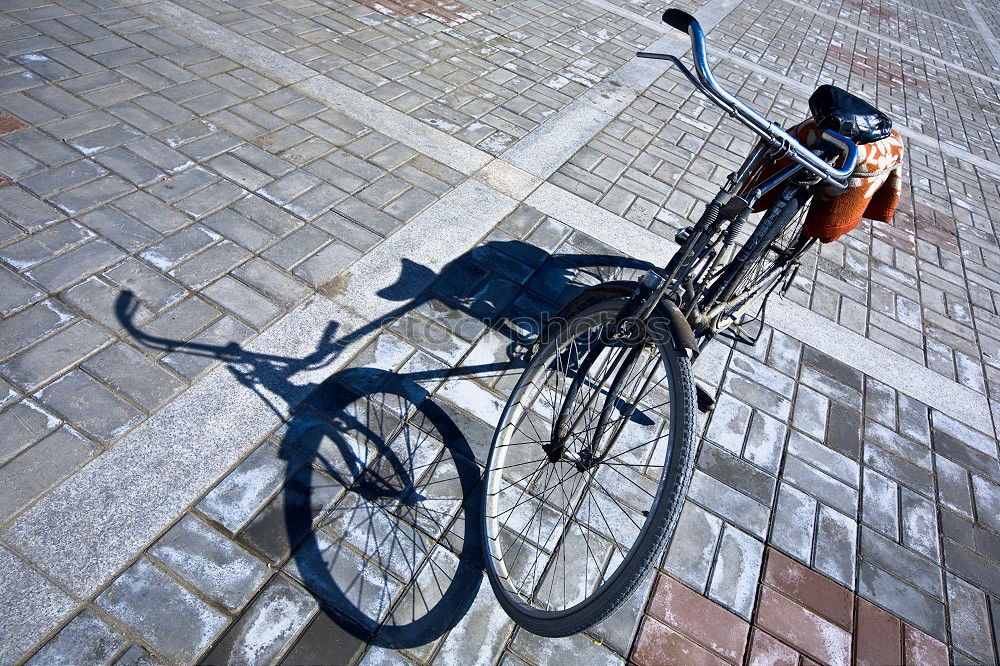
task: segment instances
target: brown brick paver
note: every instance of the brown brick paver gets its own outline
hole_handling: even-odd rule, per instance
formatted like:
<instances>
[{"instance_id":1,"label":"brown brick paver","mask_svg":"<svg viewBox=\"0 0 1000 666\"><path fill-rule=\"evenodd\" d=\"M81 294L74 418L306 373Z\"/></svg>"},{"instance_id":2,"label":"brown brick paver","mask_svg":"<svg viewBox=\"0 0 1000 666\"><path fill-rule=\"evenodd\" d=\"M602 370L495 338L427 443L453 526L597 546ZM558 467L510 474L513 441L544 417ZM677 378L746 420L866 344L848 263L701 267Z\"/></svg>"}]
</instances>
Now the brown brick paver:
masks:
<instances>
[{"instance_id":1,"label":"brown brick paver","mask_svg":"<svg viewBox=\"0 0 1000 666\"><path fill-rule=\"evenodd\" d=\"M10 114L0 113L0 136L20 131L28 128L29 126L26 122Z\"/></svg>"},{"instance_id":2,"label":"brown brick paver","mask_svg":"<svg viewBox=\"0 0 1000 666\"><path fill-rule=\"evenodd\" d=\"M669 576L661 575L653 591L631 658L637 664L725 663L749 666L833 666L942 665L950 663L946 645L910 625L825 576L769 548L758 590L758 606L750 624Z\"/></svg>"},{"instance_id":3,"label":"brown brick paver","mask_svg":"<svg viewBox=\"0 0 1000 666\"><path fill-rule=\"evenodd\" d=\"M728 661L737 663L742 659L746 646L749 624L734 614L696 593L670 577L661 575L649 605L649 613L653 618L682 632Z\"/></svg>"}]
</instances>

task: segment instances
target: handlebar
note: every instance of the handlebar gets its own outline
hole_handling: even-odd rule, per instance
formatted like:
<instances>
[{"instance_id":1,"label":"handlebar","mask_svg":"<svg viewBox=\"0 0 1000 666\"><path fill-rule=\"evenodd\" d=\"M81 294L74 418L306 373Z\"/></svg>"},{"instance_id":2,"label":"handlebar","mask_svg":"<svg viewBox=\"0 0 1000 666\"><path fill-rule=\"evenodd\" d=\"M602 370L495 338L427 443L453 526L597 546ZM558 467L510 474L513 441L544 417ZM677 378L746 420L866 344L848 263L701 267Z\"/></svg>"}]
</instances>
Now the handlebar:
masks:
<instances>
[{"instance_id":1,"label":"handlebar","mask_svg":"<svg viewBox=\"0 0 1000 666\"><path fill-rule=\"evenodd\" d=\"M822 137L840 149L845 155L844 165L839 169L825 161L774 122L770 121L730 93L717 81L712 72L708 62L704 31L695 17L681 10L672 8L664 12L662 19L666 24L689 35L692 43L694 63L697 79L677 57L667 54L639 52L637 57L672 60L691 82L714 103L801 165L838 190L846 189L848 179L855 169L858 158L857 144L846 137L831 130L824 130Z\"/></svg>"}]
</instances>

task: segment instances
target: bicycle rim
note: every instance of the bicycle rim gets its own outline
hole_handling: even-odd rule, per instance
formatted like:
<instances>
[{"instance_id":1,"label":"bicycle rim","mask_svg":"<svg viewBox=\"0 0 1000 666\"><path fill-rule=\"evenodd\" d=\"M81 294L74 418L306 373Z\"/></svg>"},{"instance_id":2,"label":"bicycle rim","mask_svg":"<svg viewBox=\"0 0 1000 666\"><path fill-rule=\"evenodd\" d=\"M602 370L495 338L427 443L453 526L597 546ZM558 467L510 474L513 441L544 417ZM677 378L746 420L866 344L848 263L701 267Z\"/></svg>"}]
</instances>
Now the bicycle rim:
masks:
<instances>
[{"instance_id":1,"label":"bicycle rim","mask_svg":"<svg viewBox=\"0 0 1000 666\"><path fill-rule=\"evenodd\" d=\"M679 489L664 481L676 461L678 448L689 448L691 433L689 398L675 406L682 379L677 367L678 355L661 339L645 345L637 355L634 348L599 335L621 307L621 301L610 301L592 307L569 322L564 331L544 347L518 383L500 421L489 460L484 498L484 536L488 573L503 607L523 626L536 633L553 636L577 632L610 612L625 599L662 542ZM579 381L570 411L564 458L552 463L541 447L551 441L553 427L578 370L593 353L586 377ZM578 464L588 449L600 461L589 467ZM686 488L686 475L681 474L680 496ZM604 433L595 443L593 433L600 429Z\"/></svg>"}]
</instances>

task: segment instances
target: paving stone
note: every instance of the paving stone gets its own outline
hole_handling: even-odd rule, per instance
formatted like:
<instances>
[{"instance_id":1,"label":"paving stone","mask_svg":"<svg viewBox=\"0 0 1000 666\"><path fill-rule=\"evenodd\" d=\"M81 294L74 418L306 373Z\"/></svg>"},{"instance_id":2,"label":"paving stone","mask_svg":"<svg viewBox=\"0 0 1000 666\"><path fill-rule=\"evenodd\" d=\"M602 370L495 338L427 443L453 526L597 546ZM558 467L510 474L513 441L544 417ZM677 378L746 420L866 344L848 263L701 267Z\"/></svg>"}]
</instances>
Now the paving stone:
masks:
<instances>
[{"instance_id":1,"label":"paving stone","mask_svg":"<svg viewBox=\"0 0 1000 666\"><path fill-rule=\"evenodd\" d=\"M857 608L857 630L855 636L855 663L868 665L903 663L902 638L902 628L899 620L883 610L862 599L858 599Z\"/></svg>"},{"instance_id":2,"label":"paving stone","mask_svg":"<svg viewBox=\"0 0 1000 666\"><path fill-rule=\"evenodd\" d=\"M746 530L755 536L762 538L766 532L769 512L767 507L736 491L727 487L713 478L696 470L693 476L689 490L689 497L729 521Z\"/></svg>"},{"instance_id":3,"label":"paving stone","mask_svg":"<svg viewBox=\"0 0 1000 666\"><path fill-rule=\"evenodd\" d=\"M0 342L0 358L6 358L77 321L77 315L56 300L47 299L0 322L0 332L4 336Z\"/></svg>"},{"instance_id":4,"label":"paving stone","mask_svg":"<svg viewBox=\"0 0 1000 666\"><path fill-rule=\"evenodd\" d=\"M96 603L170 660L176 662L194 662L227 623L227 618L193 595L145 559L140 559L113 582L97 598Z\"/></svg>"},{"instance_id":5,"label":"paving stone","mask_svg":"<svg viewBox=\"0 0 1000 666\"><path fill-rule=\"evenodd\" d=\"M722 659L739 664L746 647L749 625L744 620L666 576L661 575L658 579L647 611L652 618L687 635Z\"/></svg>"},{"instance_id":6,"label":"paving stone","mask_svg":"<svg viewBox=\"0 0 1000 666\"><path fill-rule=\"evenodd\" d=\"M31 400L21 400L0 411L0 429L5 433L5 437L0 441L0 465L14 457L17 453L38 441L60 426L60 419Z\"/></svg>"},{"instance_id":7,"label":"paving stone","mask_svg":"<svg viewBox=\"0 0 1000 666\"><path fill-rule=\"evenodd\" d=\"M140 412L117 397L109 390L79 370L74 370L61 377L38 393L38 398L47 406L64 417L89 436L102 442L111 442L139 423L144 418Z\"/></svg>"},{"instance_id":8,"label":"paving stone","mask_svg":"<svg viewBox=\"0 0 1000 666\"><path fill-rule=\"evenodd\" d=\"M228 208L219 211L203 220L205 225L225 237L252 252L259 252L272 244L278 239L273 233Z\"/></svg>"},{"instance_id":9,"label":"paving stone","mask_svg":"<svg viewBox=\"0 0 1000 666\"><path fill-rule=\"evenodd\" d=\"M232 275L238 278L253 288L286 307L290 307L304 298L310 293L309 288L264 260L259 258L255 258L241 265L232 271Z\"/></svg>"},{"instance_id":10,"label":"paving stone","mask_svg":"<svg viewBox=\"0 0 1000 666\"><path fill-rule=\"evenodd\" d=\"M814 498L790 485L782 483L779 490L774 517L771 528L770 543L802 562L808 563L812 561L813 538L816 521L817 502Z\"/></svg>"},{"instance_id":11,"label":"paving stone","mask_svg":"<svg viewBox=\"0 0 1000 666\"><path fill-rule=\"evenodd\" d=\"M143 301L151 306L154 310L159 311L172 305L182 299L186 294L186 290L175 282L151 268L146 264L131 257L105 271L103 276L123 290L131 291Z\"/></svg>"},{"instance_id":12,"label":"paving stone","mask_svg":"<svg viewBox=\"0 0 1000 666\"><path fill-rule=\"evenodd\" d=\"M853 460L861 460L861 430L862 420L859 412L838 402L831 402L828 424L828 431L824 444Z\"/></svg>"},{"instance_id":13,"label":"paving stone","mask_svg":"<svg viewBox=\"0 0 1000 666\"><path fill-rule=\"evenodd\" d=\"M755 628L752 633L751 644L748 657L748 666L797 666L800 662L800 654L796 651L767 633Z\"/></svg>"},{"instance_id":14,"label":"paving stone","mask_svg":"<svg viewBox=\"0 0 1000 666\"><path fill-rule=\"evenodd\" d=\"M109 335L86 321L80 321L36 345L14 356L0 365L0 371L15 384L28 391L57 375L64 372L80 360L93 353L106 344L110 339Z\"/></svg>"},{"instance_id":15,"label":"paving stone","mask_svg":"<svg viewBox=\"0 0 1000 666\"><path fill-rule=\"evenodd\" d=\"M792 455L787 455L784 465L782 479L813 495L816 499L834 508L844 514L855 515L858 507L858 494L857 490L839 481Z\"/></svg>"},{"instance_id":16,"label":"paving stone","mask_svg":"<svg viewBox=\"0 0 1000 666\"><path fill-rule=\"evenodd\" d=\"M190 223L190 218L165 203L161 200L143 191L138 191L114 201L114 207L147 225L162 234L169 234Z\"/></svg>"},{"instance_id":17,"label":"paving stone","mask_svg":"<svg viewBox=\"0 0 1000 666\"><path fill-rule=\"evenodd\" d=\"M777 475L783 452L787 433L787 428L784 423L760 411L754 411L743 455L749 460L771 474Z\"/></svg>"},{"instance_id":18,"label":"paving stone","mask_svg":"<svg viewBox=\"0 0 1000 666\"><path fill-rule=\"evenodd\" d=\"M286 474L295 473L295 469L287 470L287 462L281 457L274 444L266 443L256 449L231 472L210 492L197 504L197 508L208 517L220 524L232 533L239 531L278 488Z\"/></svg>"},{"instance_id":19,"label":"paving stone","mask_svg":"<svg viewBox=\"0 0 1000 666\"><path fill-rule=\"evenodd\" d=\"M708 443L704 443L698 455L697 464L698 468L725 484L749 496L761 504L770 505L774 496L776 482L774 478L749 464L743 459L732 455Z\"/></svg>"},{"instance_id":20,"label":"paving stone","mask_svg":"<svg viewBox=\"0 0 1000 666\"><path fill-rule=\"evenodd\" d=\"M119 659L114 662L114 666L159 666L163 663L153 657L137 645L131 645L122 655Z\"/></svg>"},{"instance_id":21,"label":"paving stone","mask_svg":"<svg viewBox=\"0 0 1000 666\"><path fill-rule=\"evenodd\" d=\"M933 416L934 422L934 430L946 434L988 456L997 457L998 453L998 442L994 439L967 426L943 414L935 412Z\"/></svg>"},{"instance_id":22,"label":"paving stone","mask_svg":"<svg viewBox=\"0 0 1000 666\"><path fill-rule=\"evenodd\" d=\"M972 518L972 495L969 474L967 469L940 455L935 455L935 462L938 484L938 501L942 504L962 513L968 517Z\"/></svg>"},{"instance_id":23,"label":"paving stone","mask_svg":"<svg viewBox=\"0 0 1000 666\"><path fill-rule=\"evenodd\" d=\"M90 275L116 262L124 256L119 249L101 239L97 239L39 265L26 272L29 277L39 283L51 293L56 293L84 279Z\"/></svg>"},{"instance_id":24,"label":"paving stone","mask_svg":"<svg viewBox=\"0 0 1000 666\"><path fill-rule=\"evenodd\" d=\"M265 251L262 256L270 261L287 270L292 268L316 252L330 241L329 235L312 226L305 226L289 235Z\"/></svg>"},{"instance_id":25,"label":"paving stone","mask_svg":"<svg viewBox=\"0 0 1000 666\"><path fill-rule=\"evenodd\" d=\"M624 660L613 652L595 642L581 633L562 639L548 639L519 629L511 642L511 649L538 663L552 664L566 666L577 663L582 660L589 664L625 664Z\"/></svg>"},{"instance_id":26,"label":"paving stone","mask_svg":"<svg viewBox=\"0 0 1000 666\"><path fill-rule=\"evenodd\" d=\"M939 555L936 505L904 488L900 491L902 528L902 543L909 548L934 561L941 559Z\"/></svg>"},{"instance_id":27,"label":"paving stone","mask_svg":"<svg viewBox=\"0 0 1000 666\"><path fill-rule=\"evenodd\" d=\"M309 620L320 608L311 595L291 580L280 574L273 578L216 646L205 658L205 663L232 664L270 664L302 632Z\"/></svg>"},{"instance_id":28,"label":"paving stone","mask_svg":"<svg viewBox=\"0 0 1000 666\"><path fill-rule=\"evenodd\" d=\"M636 634L643 616L643 611L656 578L654 571L649 571L644 576L643 580L629 599L620 608L588 630L588 634L593 636L603 644L621 655L628 655L635 639Z\"/></svg>"},{"instance_id":29,"label":"paving stone","mask_svg":"<svg viewBox=\"0 0 1000 666\"><path fill-rule=\"evenodd\" d=\"M995 658L991 636L989 615L985 596L981 590L948 573L947 578L948 601L951 638L954 646L985 663L993 662Z\"/></svg>"},{"instance_id":30,"label":"paving stone","mask_svg":"<svg viewBox=\"0 0 1000 666\"><path fill-rule=\"evenodd\" d=\"M768 549L766 571L763 582L797 603L822 616L849 632L854 625L854 594L848 589L837 584L830 579L792 560L773 549Z\"/></svg>"},{"instance_id":31,"label":"paving stone","mask_svg":"<svg viewBox=\"0 0 1000 666\"><path fill-rule=\"evenodd\" d=\"M100 451L69 427L64 425L12 459L0 468L0 483L7 489L0 499L0 520L5 520L15 514L81 466Z\"/></svg>"},{"instance_id":32,"label":"paving stone","mask_svg":"<svg viewBox=\"0 0 1000 666\"><path fill-rule=\"evenodd\" d=\"M749 620L753 609L764 549L763 544L730 525L726 525L723 532L708 591L709 597L725 606L745 619Z\"/></svg>"},{"instance_id":33,"label":"paving stone","mask_svg":"<svg viewBox=\"0 0 1000 666\"><path fill-rule=\"evenodd\" d=\"M18 310L33 303L45 296L45 292L18 275L5 268L0 267L0 315L6 317Z\"/></svg>"},{"instance_id":34,"label":"paving stone","mask_svg":"<svg viewBox=\"0 0 1000 666\"><path fill-rule=\"evenodd\" d=\"M631 656L632 662L641 666L651 666L669 663L685 663L716 666L721 666L727 663L708 650L669 627L646 616L640 629L636 643Z\"/></svg>"},{"instance_id":35,"label":"paving stone","mask_svg":"<svg viewBox=\"0 0 1000 666\"><path fill-rule=\"evenodd\" d=\"M193 345L206 345L210 348L221 349L234 344L238 346L254 335L254 331L236 320L228 316L224 316L190 339ZM215 357L198 354L187 353L183 347L166 355L161 360L174 371L190 381L194 379L208 370L217 363Z\"/></svg>"},{"instance_id":36,"label":"paving stone","mask_svg":"<svg viewBox=\"0 0 1000 666\"><path fill-rule=\"evenodd\" d=\"M815 568L846 587L854 589L855 568L856 558L855 547L857 536L857 523L849 517L820 504L817 522L814 561Z\"/></svg>"},{"instance_id":37,"label":"paving stone","mask_svg":"<svg viewBox=\"0 0 1000 666\"><path fill-rule=\"evenodd\" d=\"M858 594L884 608L934 637L943 640L945 636L944 606L940 602L891 576L882 570L866 561L861 561L858 566Z\"/></svg>"},{"instance_id":38,"label":"paving stone","mask_svg":"<svg viewBox=\"0 0 1000 666\"><path fill-rule=\"evenodd\" d=\"M691 502L685 502L662 565L665 570L694 589L703 592L706 588L711 567L715 557L717 544L722 530L722 520Z\"/></svg>"},{"instance_id":39,"label":"paving stone","mask_svg":"<svg viewBox=\"0 0 1000 666\"><path fill-rule=\"evenodd\" d=\"M0 216L16 222L17 226L27 231L35 230L57 221L64 219L64 215L52 206L38 199L33 195L24 190L17 187L6 187L4 191L4 196L0 198Z\"/></svg>"},{"instance_id":40,"label":"paving stone","mask_svg":"<svg viewBox=\"0 0 1000 666\"><path fill-rule=\"evenodd\" d=\"M49 664L108 663L126 643L125 639L110 627L91 610L86 608L75 617L51 640L26 663L36 665Z\"/></svg>"},{"instance_id":41,"label":"paving stone","mask_svg":"<svg viewBox=\"0 0 1000 666\"><path fill-rule=\"evenodd\" d=\"M166 174L158 168L139 158L132 152L121 147L117 147L105 151L96 156L95 160L105 167L133 185L141 187L151 184Z\"/></svg>"},{"instance_id":42,"label":"paving stone","mask_svg":"<svg viewBox=\"0 0 1000 666\"><path fill-rule=\"evenodd\" d=\"M898 539L900 532L899 497L899 487L892 481L872 469L865 469L863 478L862 509L862 519L864 523L892 539Z\"/></svg>"},{"instance_id":43,"label":"paving stone","mask_svg":"<svg viewBox=\"0 0 1000 666\"><path fill-rule=\"evenodd\" d=\"M421 533L377 505L364 499L359 493L349 493L340 499L323 522L322 529L352 545L374 565L395 575L399 580L409 580L413 578L426 557L430 554L431 545Z\"/></svg>"},{"instance_id":44,"label":"paving stone","mask_svg":"<svg viewBox=\"0 0 1000 666\"><path fill-rule=\"evenodd\" d=\"M221 306L232 312L241 319L258 330L262 330L281 314L281 308L245 285L227 276L223 276L221 279L205 288L202 292Z\"/></svg>"},{"instance_id":45,"label":"paving stone","mask_svg":"<svg viewBox=\"0 0 1000 666\"><path fill-rule=\"evenodd\" d=\"M362 253L349 246L338 242L334 242L327 245L298 266L294 271L295 275L317 288L325 285L360 257Z\"/></svg>"},{"instance_id":46,"label":"paving stone","mask_svg":"<svg viewBox=\"0 0 1000 666\"><path fill-rule=\"evenodd\" d=\"M822 663L848 665L851 659L851 636L848 632L804 607L793 602L766 586L762 589L757 618L759 626L789 645Z\"/></svg>"},{"instance_id":47,"label":"paving stone","mask_svg":"<svg viewBox=\"0 0 1000 666\"><path fill-rule=\"evenodd\" d=\"M239 246L227 240L222 241L208 248L170 271L169 275L193 289L201 288L231 270L250 256L248 252Z\"/></svg>"},{"instance_id":48,"label":"paving stone","mask_svg":"<svg viewBox=\"0 0 1000 666\"><path fill-rule=\"evenodd\" d=\"M300 636L282 662L291 665L321 663L328 661L332 663L351 663L356 655L365 645L362 640L349 633L326 611L315 614L313 621Z\"/></svg>"},{"instance_id":49,"label":"paving stone","mask_svg":"<svg viewBox=\"0 0 1000 666\"><path fill-rule=\"evenodd\" d=\"M944 666L950 663L948 657L948 648L942 643L917 629L904 623L903 627L904 641L904 658L906 664L932 664Z\"/></svg>"},{"instance_id":50,"label":"paving stone","mask_svg":"<svg viewBox=\"0 0 1000 666\"><path fill-rule=\"evenodd\" d=\"M6 573L0 577L0 604L6 610L0 617L0 655L22 655L31 648L73 611L77 603L51 582L6 548L0 545L0 569Z\"/></svg>"},{"instance_id":51,"label":"paving stone","mask_svg":"<svg viewBox=\"0 0 1000 666\"><path fill-rule=\"evenodd\" d=\"M794 454L811 465L840 481L854 488L858 488L860 480L860 469L858 463L808 437L792 431L788 443L788 451Z\"/></svg>"},{"instance_id":52,"label":"paving stone","mask_svg":"<svg viewBox=\"0 0 1000 666\"><path fill-rule=\"evenodd\" d=\"M185 383L168 372L129 345L121 342L103 350L83 363L83 369L148 411L153 411L165 403L185 387Z\"/></svg>"},{"instance_id":53,"label":"paving stone","mask_svg":"<svg viewBox=\"0 0 1000 666\"><path fill-rule=\"evenodd\" d=\"M94 238L94 233L71 220L52 225L19 241L0 249L0 259L16 270L23 271L51 258L81 245Z\"/></svg>"},{"instance_id":54,"label":"paving stone","mask_svg":"<svg viewBox=\"0 0 1000 666\"><path fill-rule=\"evenodd\" d=\"M160 233L148 226L110 206L104 206L87 213L79 218L85 225L127 252L136 252L142 250L160 239Z\"/></svg>"},{"instance_id":55,"label":"paving stone","mask_svg":"<svg viewBox=\"0 0 1000 666\"><path fill-rule=\"evenodd\" d=\"M389 612L392 602L402 587L399 582L372 562L363 559L342 542L333 540L322 532L315 532L315 539L307 539L284 568L285 572L303 583L326 604L343 614L355 626L367 631L373 631Z\"/></svg>"},{"instance_id":56,"label":"paving stone","mask_svg":"<svg viewBox=\"0 0 1000 666\"><path fill-rule=\"evenodd\" d=\"M803 432L818 440L823 440L826 434L827 420L827 415L829 408L829 399L821 394L805 386L801 386L797 389L792 417L792 424Z\"/></svg>"},{"instance_id":57,"label":"paving stone","mask_svg":"<svg viewBox=\"0 0 1000 666\"><path fill-rule=\"evenodd\" d=\"M189 514L173 527L151 548L150 553L210 598L232 610L238 609L263 582L267 575L267 569L262 563L231 541Z\"/></svg>"},{"instance_id":58,"label":"paving stone","mask_svg":"<svg viewBox=\"0 0 1000 666\"><path fill-rule=\"evenodd\" d=\"M135 186L114 175L107 175L97 180L60 193L49 199L52 204L69 215L75 215L110 202L135 190Z\"/></svg>"},{"instance_id":59,"label":"paving stone","mask_svg":"<svg viewBox=\"0 0 1000 666\"><path fill-rule=\"evenodd\" d=\"M972 475L973 482L974 500L978 521L996 532L1000 532L1000 486L978 475Z\"/></svg>"}]
</instances>

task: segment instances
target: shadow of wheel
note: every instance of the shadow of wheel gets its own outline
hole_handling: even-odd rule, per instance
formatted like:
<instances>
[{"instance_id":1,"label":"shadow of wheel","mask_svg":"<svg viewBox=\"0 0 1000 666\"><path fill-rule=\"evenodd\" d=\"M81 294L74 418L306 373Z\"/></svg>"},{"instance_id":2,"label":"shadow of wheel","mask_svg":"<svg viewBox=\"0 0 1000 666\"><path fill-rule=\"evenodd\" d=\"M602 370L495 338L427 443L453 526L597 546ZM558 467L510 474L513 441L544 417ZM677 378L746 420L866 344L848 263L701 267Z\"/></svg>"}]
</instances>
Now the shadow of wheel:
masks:
<instances>
[{"instance_id":1,"label":"shadow of wheel","mask_svg":"<svg viewBox=\"0 0 1000 666\"><path fill-rule=\"evenodd\" d=\"M289 544L299 544L287 568L314 592L332 618L351 634L377 645L396 648L415 647L433 641L452 627L464 616L475 597L482 579L480 496L481 471L462 431L421 385L403 375L371 368L352 368L333 376L321 384L289 422L281 449L296 480L285 484L284 508ZM310 463L300 470L290 460L301 455Z\"/></svg>"}]
</instances>

